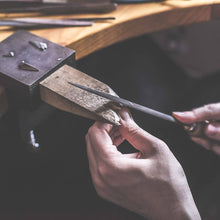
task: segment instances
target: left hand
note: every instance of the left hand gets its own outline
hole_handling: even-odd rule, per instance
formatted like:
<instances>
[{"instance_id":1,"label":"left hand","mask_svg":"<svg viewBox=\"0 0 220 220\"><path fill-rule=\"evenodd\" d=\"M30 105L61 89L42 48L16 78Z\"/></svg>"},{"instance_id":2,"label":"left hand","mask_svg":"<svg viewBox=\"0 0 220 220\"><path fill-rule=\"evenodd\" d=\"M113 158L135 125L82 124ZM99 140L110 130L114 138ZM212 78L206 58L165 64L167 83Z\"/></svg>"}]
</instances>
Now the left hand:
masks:
<instances>
[{"instance_id":1,"label":"left hand","mask_svg":"<svg viewBox=\"0 0 220 220\"><path fill-rule=\"evenodd\" d=\"M116 127L105 123L97 122L90 128L86 136L87 150L90 170L95 188L99 196L150 219L165 220L175 219L176 220L201 220L200 216L196 207L185 176L183 169L165 143L142 129L134 122L130 114L125 111L120 112L122 126ZM137 153L127 154L122 154L117 150L117 146L125 139L139 151Z\"/></svg>"}]
</instances>

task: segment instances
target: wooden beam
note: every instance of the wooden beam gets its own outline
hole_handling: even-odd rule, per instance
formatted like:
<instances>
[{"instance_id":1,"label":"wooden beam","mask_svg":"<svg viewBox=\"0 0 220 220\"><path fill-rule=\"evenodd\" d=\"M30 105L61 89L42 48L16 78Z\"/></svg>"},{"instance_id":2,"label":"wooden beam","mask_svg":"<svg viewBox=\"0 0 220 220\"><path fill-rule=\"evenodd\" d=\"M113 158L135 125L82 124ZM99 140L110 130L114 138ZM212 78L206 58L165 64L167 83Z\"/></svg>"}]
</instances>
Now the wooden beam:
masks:
<instances>
[{"instance_id":1,"label":"wooden beam","mask_svg":"<svg viewBox=\"0 0 220 220\"><path fill-rule=\"evenodd\" d=\"M68 82L74 82L83 85L88 86L92 88L97 89L97 88L102 91L113 95L117 95L110 87L99 81L67 65L65 65L59 69L52 74L40 83L40 87L41 99L45 102L61 110L69 112L78 115L91 119L95 120L99 120L111 123L115 125L120 125L119 121L119 117L115 111L110 108L112 106L110 101L106 99L90 93L83 90L75 87L69 84Z\"/></svg>"}]
</instances>

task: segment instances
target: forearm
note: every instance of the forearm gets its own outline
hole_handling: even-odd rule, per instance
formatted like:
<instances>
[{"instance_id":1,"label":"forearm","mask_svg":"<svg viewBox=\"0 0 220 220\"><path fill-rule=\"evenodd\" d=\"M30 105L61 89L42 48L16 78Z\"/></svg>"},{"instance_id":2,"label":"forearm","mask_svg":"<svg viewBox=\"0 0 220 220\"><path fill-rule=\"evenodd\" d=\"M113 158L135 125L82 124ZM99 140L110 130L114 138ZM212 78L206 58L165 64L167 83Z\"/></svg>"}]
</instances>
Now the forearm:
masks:
<instances>
[{"instance_id":1,"label":"forearm","mask_svg":"<svg viewBox=\"0 0 220 220\"><path fill-rule=\"evenodd\" d=\"M201 220L201 218L197 208L194 202L188 202L187 204L183 204L181 208L178 211L177 209L176 217L172 219L181 220Z\"/></svg>"},{"instance_id":2,"label":"forearm","mask_svg":"<svg viewBox=\"0 0 220 220\"><path fill-rule=\"evenodd\" d=\"M179 183L179 187L175 188L180 192L178 194L177 192L178 198L175 200L177 201L175 210L173 210L174 212L174 217L171 219L180 220L201 220L201 218L197 208L194 200L190 189L186 178L184 173L182 180L179 179L181 183L180 185ZM167 218L170 219L172 218Z\"/></svg>"},{"instance_id":3,"label":"forearm","mask_svg":"<svg viewBox=\"0 0 220 220\"><path fill-rule=\"evenodd\" d=\"M143 216L147 219L152 220L169 220L173 219L178 220L201 220L201 218L197 208L194 202L190 201L186 204L182 203L178 205L168 212L166 210L165 213L161 213L162 210L157 210L157 212L150 213L153 215L149 215L149 213L146 214L146 213L141 216Z\"/></svg>"},{"instance_id":4,"label":"forearm","mask_svg":"<svg viewBox=\"0 0 220 220\"><path fill-rule=\"evenodd\" d=\"M171 218L167 218L167 220L169 219L182 220L201 220L201 218L197 208L190 190L188 186L180 195L179 201L179 205L177 202L175 210L173 210L173 217Z\"/></svg>"},{"instance_id":5,"label":"forearm","mask_svg":"<svg viewBox=\"0 0 220 220\"><path fill-rule=\"evenodd\" d=\"M143 216L151 220L172 220L170 219L179 220L201 220L201 218L195 203L190 189L186 178L182 168L180 168L177 175L173 174L171 178L161 182L159 180L160 187L157 186L157 183L154 183L155 189L159 189L157 191L154 195L147 194L151 197L150 203L145 205L149 209L145 209Z\"/></svg>"}]
</instances>

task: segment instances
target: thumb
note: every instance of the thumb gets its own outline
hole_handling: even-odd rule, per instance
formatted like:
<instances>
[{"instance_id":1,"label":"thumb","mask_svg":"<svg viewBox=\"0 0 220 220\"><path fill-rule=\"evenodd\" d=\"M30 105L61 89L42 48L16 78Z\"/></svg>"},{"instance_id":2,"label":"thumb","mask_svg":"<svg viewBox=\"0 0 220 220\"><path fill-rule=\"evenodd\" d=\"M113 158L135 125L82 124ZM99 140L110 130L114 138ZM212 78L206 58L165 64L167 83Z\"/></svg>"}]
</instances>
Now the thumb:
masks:
<instances>
[{"instance_id":1,"label":"thumb","mask_svg":"<svg viewBox=\"0 0 220 220\"><path fill-rule=\"evenodd\" d=\"M129 111L125 109L124 109L119 112L119 113L121 117L121 122L120 120L121 125L119 128L121 134L123 138L127 140L132 146L138 150L145 156L149 156L155 153L159 148L164 147L161 145L166 145L161 140L153 136L138 126L134 121Z\"/></svg>"},{"instance_id":2,"label":"thumb","mask_svg":"<svg viewBox=\"0 0 220 220\"><path fill-rule=\"evenodd\" d=\"M179 121L183 123L190 124L196 122L208 120L219 120L220 118L220 103L216 103L212 104L206 105L205 106L194 109L192 111L178 112L173 112L173 116Z\"/></svg>"}]
</instances>

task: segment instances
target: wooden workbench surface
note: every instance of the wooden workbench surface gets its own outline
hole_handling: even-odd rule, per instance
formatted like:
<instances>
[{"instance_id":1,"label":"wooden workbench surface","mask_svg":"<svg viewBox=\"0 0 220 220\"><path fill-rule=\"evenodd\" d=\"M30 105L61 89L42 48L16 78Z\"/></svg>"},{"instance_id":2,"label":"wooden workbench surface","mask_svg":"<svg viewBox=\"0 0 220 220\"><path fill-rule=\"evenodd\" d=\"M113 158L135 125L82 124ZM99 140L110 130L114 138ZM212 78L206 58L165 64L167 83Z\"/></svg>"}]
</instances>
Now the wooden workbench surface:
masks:
<instances>
[{"instance_id":1,"label":"wooden workbench surface","mask_svg":"<svg viewBox=\"0 0 220 220\"><path fill-rule=\"evenodd\" d=\"M175 26L190 24L192 23L208 21L212 19L212 10L220 4L220 0L216 1L210 0L168 0L163 2L157 3L133 4L123 5L119 5L116 11L106 14L75 15L56 16L56 18L92 17L115 17L116 20L100 23L96 23L91 27L58 28L37 30L29 31L58 44L69 47L76 50L76 58L79 59L97 50L123 40L140 35ZM1 41L11 35L14 32L5 28L0 28L0 41ZM11 15L7 16L3 14L0 14L1 18L15 17L17 15Z\"/></svg>"},{"instance_id":2,"label":"wooden workbench surface","mask_svg":"<svg viewBox=\"0 0 220 220\"><path fill-rule=\"evenodd\" d=\"M35 34L58 44L69 47L76 50L76 59L79 59L95 51L121 41L144 34L176 26L184 25L201 22L205 22L220 17L220 0L168 0L158 3L129 4L125 5L119 5L116 11L106 14L73 15L57 16L55 18L95 17L115 17L115 20L110 20L107 22L96 23L91 27L58 28L37 30L29 31ZM1 26L0 31L0 41L2 41L13 33L13 31ZM0 14L1 19L5 19L14 17L19 15L10 15ZM0 102L0 109L4 105ZM4 92L1 88L0 93Z\"/></svg>"}]
</instances>

